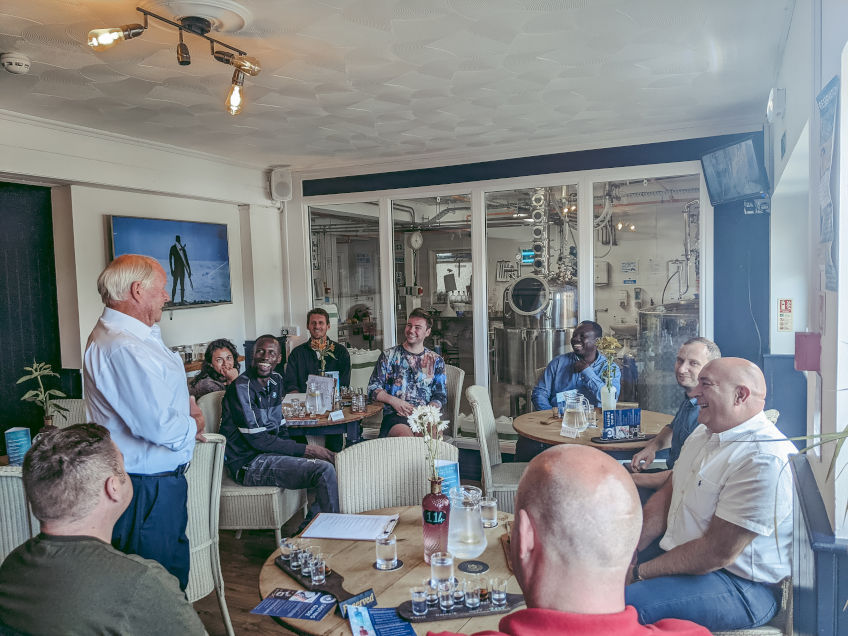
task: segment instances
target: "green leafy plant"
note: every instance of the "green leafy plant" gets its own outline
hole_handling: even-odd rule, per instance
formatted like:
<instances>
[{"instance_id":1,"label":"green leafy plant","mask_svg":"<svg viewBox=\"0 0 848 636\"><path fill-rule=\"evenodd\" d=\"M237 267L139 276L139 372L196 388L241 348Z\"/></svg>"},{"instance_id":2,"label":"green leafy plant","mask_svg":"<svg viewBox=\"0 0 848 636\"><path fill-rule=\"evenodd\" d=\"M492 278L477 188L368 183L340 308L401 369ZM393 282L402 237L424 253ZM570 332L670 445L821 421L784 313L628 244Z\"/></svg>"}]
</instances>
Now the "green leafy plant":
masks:
<instances>
[{"instance_id":1,"label":"green leafy plant","mask_svg":"<svg viewBox=\"0 0 848 636\"><path fill-rule=\"evenodd\" d=\"M43 378L50 377L60 377L57 373L53 372L51 365L47 363L41 363L34 360L32 367L23 367L29 373L17 380L16 384L36 380L39 388L29 390L21 397L22 401L36 402L43 410L45 419L53 417L54 414L66 419L67 408L51 401L55 398L63 398L67 396L60 390L45 388Z\"/></svg>"},{"instance_id":2,"label":"green leafy plant","mask_svg":"<svg viewBox=\"0 0 848 636\"><path fill-rule=\"evenodd\" d=\"M614 336L604 336L597 340L597 349L606 357L607 361L605 368L601 375L605 381L607 387L611 387L615 374L612 368L613 359L617 352L623 347Z\"/></svg>"}]
</instances>

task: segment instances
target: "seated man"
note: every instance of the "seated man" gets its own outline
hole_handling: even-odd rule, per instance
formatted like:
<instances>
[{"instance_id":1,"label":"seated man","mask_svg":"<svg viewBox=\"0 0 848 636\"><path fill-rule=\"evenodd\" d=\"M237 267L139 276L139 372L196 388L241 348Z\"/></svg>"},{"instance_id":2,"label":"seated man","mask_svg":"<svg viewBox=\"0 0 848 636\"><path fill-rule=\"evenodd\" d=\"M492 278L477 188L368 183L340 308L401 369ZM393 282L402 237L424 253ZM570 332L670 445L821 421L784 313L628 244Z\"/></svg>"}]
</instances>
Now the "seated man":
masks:
<instances>
[{"instance_id":1,"label":"seated man","mask_svg":"<svg viewBox=\"0 0 848 636\"><path fill-rule=\"evenodd\" d=\"M597 350L596 342L602 335L602 329L598 323L590 321L583 321L575 328L571 340L572 352L560 355L551 360L532 392L532 401L536 410L548 410L557 404L557 394L567 390L576 390L587 398L590 404L596 407L600 405L601 388L606 384L602 376L607 364L607 358ZM612 363L612 384L616 390L616 396L620 391L620 372L617 365Z\"/></svg>"},{"instance_id":2,"label":"seated man","mask_svg":"<svg viewBox=\"0 0 848 636\"><path fill-rule=\"evenodd\" d=\"M0 625L28 634L175 634L205 634L204 626L180 589L178 580L155 561L117 551L110 544L114 524L132 500L133 487L124 467L123 456L111 439L109 430L97 424L77 424L41 435L25 456L23 467L24 487L34 514L41 523L41 533L12 551L0 567Z\"/></svg>"},{"instance_id":3,"label":"seated man","mask_svg":"<svg viewBox=\"0 0 848 636\"><path fill-rule=\"evenodd\" d=\"M778 609L780 591L777 583L790 573L793 486L790 471L783 469L796 449L763 414L766 386L762 371L750 362L739 358L719 358L708 363L700 373L698 386L692 394L700 405L699 425L686 441L670 478L645 505L643 529L639 544L640 553L624 598L637 609L641 622L650 623L664 617L689 618L713 631L751 628L768 622ZM660 536L659 549L646 549Z\"/></svg>"},{"instance_id":4,"label":"seated man","mask_svg":"<svg viewBox=\"0 0 848 636\"><path fill-rule=\"evenodd\" d=\"M415 407L430 404L442 409L447 404L445 363L442 357L424 346L424 339L430 335L433 320L423 309L417 308L410 312L405 329L405 342L384 351L378 359L369 381L368 392L372 400L384 402L382 426L378 437L395 436L413 436L406 420Z\"/></svg>"},{"instance_id":5,"label":"seated man","mask_svg":"<svg viewBox=\"0 0 848 636\"><path fill-rule=\"evenodd\" d=\"M351 369L349 352L346 347L326 336L329 325L329 315L324 309L315 308L307 313L307 328L310 334L310 340L294 348L288 357L285 374L285 393L305 393L307 388L307 379L309 375L320 375L324 371L338 371L340 386L349 386Z\"/></svg>"},{"instance_id":6,"label":"seated man","mask_svg":"<svg viewBox=\"0 0 848 636\"><path fill-rule=\"evenodd\" d=\"M254 343L251 366L228 386L222 402L222 422L219 432L227 438L225 461L236 482L249 486L272 485L288 489L306 488L315 497L307 518L307 522L319 512L339 512L337 480L334 465L334 453L320 446L299 443L290 438L282 412L283 387L282 377L272 369L281 361L281 350L278 340L272 335L262 335Z\"/></svg>"},{"instance_id":7,"label":"seated man","mask_svg":"<svg viewBox=\"0 0 848 636\"><path fill-rule=\"evenodd\" d=\"M721 354L717 344L705 338L698 337L687 340L678 351L675 366L676 381L686 394L671 423L663 428L657 436L648 442L644 448L633 455L630 466L634 481L640 490L640 495L659 489L667 480L685 441L698 424L699 407L692 393L697 389L699 373L709 361L719 358ZM666 462L668 470L656 472L642 472L652 464L658 451L670 447L670 451Z\"/></svg>"},{"instance_id":8,"label":"seated man","mask_svg":"<svg viewBox=\"0 0 848 636\"><path fill-rule=\"evenodd\" d=\"M515 501L515 515L510 542L510 554L514 573L524 595L527 608L516 611L500 619L499 631L480 632L477 636L556 634L619 636L654 634L709 636L707 629L686 621L665 618L654 625L641 626L633 607L625 607L624 584L641 526L641 513L635 488L625 469L608 455L586 446L562 445L548 449L532 460L520 481Z\"/></svg>"}]
</instances>

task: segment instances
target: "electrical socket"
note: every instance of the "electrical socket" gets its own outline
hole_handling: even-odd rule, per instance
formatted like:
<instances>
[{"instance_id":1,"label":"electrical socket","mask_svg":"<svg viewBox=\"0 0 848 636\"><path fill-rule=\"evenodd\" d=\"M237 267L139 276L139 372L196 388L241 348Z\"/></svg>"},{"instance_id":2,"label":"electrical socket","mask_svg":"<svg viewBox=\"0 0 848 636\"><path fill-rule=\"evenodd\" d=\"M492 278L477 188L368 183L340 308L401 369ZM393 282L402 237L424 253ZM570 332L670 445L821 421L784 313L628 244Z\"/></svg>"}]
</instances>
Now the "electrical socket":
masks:
<instances>
[{"instance_id":1,"label":"electrical socket","mask_svg":"<svg viewBox=\"0 0 848 636\"><path fill-rule=\"evenodd\" d=\"M281 327L281 335L292 336L300 336L300 325L290 326L285 325Z\"/></svg>"}]
</instances>

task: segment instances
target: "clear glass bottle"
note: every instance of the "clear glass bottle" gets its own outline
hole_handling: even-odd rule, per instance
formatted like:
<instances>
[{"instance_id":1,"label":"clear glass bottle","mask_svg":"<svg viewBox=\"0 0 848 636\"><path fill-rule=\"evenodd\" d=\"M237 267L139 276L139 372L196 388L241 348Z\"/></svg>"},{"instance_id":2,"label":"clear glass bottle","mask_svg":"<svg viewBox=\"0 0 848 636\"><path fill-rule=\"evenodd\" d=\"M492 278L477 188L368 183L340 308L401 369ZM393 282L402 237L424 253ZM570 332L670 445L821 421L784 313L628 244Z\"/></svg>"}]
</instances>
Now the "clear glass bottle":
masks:
<instances>
[{"instance_id":1,"label":"clear glass bottle","mask_svg":"<svg viewBox=\"0 0 848 636\"><path fill-rule=\"evenodd\" d=\"M442 491L442 478L431 479L431 492L425 496L422 502L423 518L423 531L424 557L425 563L429 564L431 555L436 552L447 552L450 509L450 499Z\"/></svg>"}]
</instances>

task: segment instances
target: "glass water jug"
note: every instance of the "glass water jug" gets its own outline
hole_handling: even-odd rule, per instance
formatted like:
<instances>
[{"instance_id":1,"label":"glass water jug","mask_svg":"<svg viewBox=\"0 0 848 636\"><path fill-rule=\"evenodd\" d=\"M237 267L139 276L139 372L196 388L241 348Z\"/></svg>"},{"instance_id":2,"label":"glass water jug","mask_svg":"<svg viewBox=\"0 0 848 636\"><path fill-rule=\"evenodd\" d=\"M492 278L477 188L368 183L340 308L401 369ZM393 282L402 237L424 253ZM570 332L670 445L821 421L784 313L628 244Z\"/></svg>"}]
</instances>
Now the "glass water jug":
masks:
<instances>
[{"instance_id":1,"label":"glass water jug","mask_svg":"<svg viewBox=\"0 0 848 636\"><path fill-rule=\"evenodd\" d=\"M487 541L481 517L480 504L482 493L481 489L476 487L463 485L450 490L450 497L451 505L449 519L448 544L448 551L459 559L471 559L481 555L487 546Z\"/></svg>"}]
</instances>

